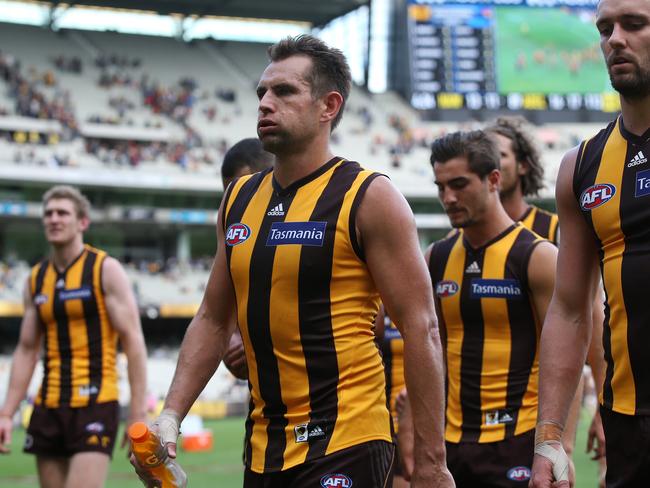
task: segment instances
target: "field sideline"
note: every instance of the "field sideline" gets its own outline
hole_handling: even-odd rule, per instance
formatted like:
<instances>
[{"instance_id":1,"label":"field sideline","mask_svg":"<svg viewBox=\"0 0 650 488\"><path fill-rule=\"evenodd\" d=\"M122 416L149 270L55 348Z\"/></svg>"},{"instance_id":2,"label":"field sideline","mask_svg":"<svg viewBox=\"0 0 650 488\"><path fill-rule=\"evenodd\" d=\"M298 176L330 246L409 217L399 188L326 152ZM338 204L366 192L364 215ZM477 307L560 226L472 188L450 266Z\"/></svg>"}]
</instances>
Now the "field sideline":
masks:
<instances>
[{"instance_id":1,"label":"field sideline","mask_svg":"<svg viewBox=\"0 0 650 488\"><path fill-rule=\"evenodd\" d=\"M207 422L206 426L212 430L214 435L214 451L206 453L180 453L180 459L189 476L188 486L192 488L240 488L242 484L241 454L242 450L243 418L231 418L218 421ZM22 453L21 446L24 439L24 431L20 429L14 432L11 456L0 456L0 488L38 488L33 457ZM578 478L576 488L597 488L596 464L584 454L584 449L589 419L584 411L578 435L575 460ZM116 449L106 488L142 488L126 459L124 450Z\"/></svg>"}]
</instances>

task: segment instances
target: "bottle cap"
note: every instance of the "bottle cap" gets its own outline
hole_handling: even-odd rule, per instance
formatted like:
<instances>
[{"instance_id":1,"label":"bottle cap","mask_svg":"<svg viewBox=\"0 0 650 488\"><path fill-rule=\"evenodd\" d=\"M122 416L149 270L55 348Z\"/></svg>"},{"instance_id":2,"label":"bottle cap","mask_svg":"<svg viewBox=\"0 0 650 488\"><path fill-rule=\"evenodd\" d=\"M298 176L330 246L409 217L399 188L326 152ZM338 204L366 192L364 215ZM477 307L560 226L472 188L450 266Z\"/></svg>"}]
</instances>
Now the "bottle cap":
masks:
<instances>
[{"instance_id":1,"label":"bottle cap","mask_svg":"<svg viewBox=\"0 0 650 488\"><path fill-rule=\"evenodd\" d=\"M128 435L130 439L136 442L140 442L146 439L149 433L149 428L145 422L134 422L128 429Z\"/></svg>"}]
</instances>

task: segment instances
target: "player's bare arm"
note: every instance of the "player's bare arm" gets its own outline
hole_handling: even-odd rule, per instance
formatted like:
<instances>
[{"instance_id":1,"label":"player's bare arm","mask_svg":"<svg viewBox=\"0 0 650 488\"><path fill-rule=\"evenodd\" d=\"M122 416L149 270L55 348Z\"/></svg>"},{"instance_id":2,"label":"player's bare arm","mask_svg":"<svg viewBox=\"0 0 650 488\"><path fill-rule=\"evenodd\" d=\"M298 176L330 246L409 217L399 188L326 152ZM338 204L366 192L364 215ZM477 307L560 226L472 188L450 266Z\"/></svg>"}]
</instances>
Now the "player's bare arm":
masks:
<instances>
[{"instance_id":1,"label":"player's bare arm","mask_svg":"<svg viewBox=\"0 0 650 488\"><path fill-rule=\"evenodd\" d=\"M208 281L202 302L197 313L189 325L182 344L176 369L165 403L165 408L173 410L182 420L217 368L225 353L236 325L236 310L234 290L227 267L223 228L218 225L218 248ZM221 208L219 212L219 222L221 222L221 213L225 210Z\"/></svg>"},{"instance_id":2,"label":"player's bare arm","mask_svg":"<svg viewBox=\"0 0 650 488\"><path fill-rule=\"evenodd\" d=\"M585 360L592 329L592 305L598 284L597 252L595 243L578 208L572 189L572 180L577 154L577 148L564 155L557 180L556 197L562 236L559 249L555 289L545 320L541 338L540 361L540 406L538 420L538 442L550 440L561 435ZM530 488L550 487L552 480L552 464L549 459L535 455ZM570 486L568 482L558 486Z\"/></svg>"},{"instance_id":3,"label":"player's bare arm","mask_svg":"<svg viewBox=\"0 0 650 488\"><path fill-rule=\"evenodd\" d=\"M147 353L136 301L128 278L121 264L115 258L107 257L104 261L102 271L102 286L105 292L105 302L110 321L117 333L123 350L127 357L127 365L131 399L130 404L129 423L146 420L147 360Z\"/></svg>"},{"instance_id":4,"label":"player's bare arm","mask_svg":"<svg viewBox=\"0 0 650 488\"><path fill-rule=\"evenodd\" d=\"M25 285L23 295L24 312L20 330L19 340L13 356L7 395L0 410L0 454L9 453L9 447L11 443L12 418L25 396L40 353L42 332L39 323L37 311L33 303L28 279Z\"/></svg>"},{"instance_id":5,"label":"player's bare arm","mask_svg":"<svg viewBox=\"0 0 650 488\"><path fill-rule=\"evenodd\" d=\"M432 288L423 256L419 248L414 217L404 198L386 178L377 178L370 184L358 211L356 225L368 266L386 308L402 334L404 341L405 375L415 425L414 438L414 471L411 487L437 486L442 487L455 486L446 466L444 436L444 413L442 353L434 309Z\"/></svg>"},{"instance_id":6,"label":"player's bare arm","mask_svg":"<svg viewBox=\"0 0 650 488\"><path fill-rule=\"evenodd\" d=\"M543 323L552 297L555 284L555 272L558 252L556 246L545 241L538 244L534 249L531 254L528 266L529 285L531 289L535 314L539 323Z\"/></svg>"}]
</instances>

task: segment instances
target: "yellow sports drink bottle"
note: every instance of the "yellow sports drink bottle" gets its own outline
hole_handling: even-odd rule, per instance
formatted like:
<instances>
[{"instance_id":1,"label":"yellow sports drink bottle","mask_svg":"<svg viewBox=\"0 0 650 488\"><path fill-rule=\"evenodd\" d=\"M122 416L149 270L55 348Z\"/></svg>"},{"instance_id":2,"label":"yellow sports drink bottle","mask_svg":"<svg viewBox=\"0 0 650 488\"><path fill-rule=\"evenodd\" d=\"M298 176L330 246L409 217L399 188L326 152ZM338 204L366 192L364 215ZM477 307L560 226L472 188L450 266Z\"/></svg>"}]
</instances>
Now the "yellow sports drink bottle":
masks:
<instances>
[{"instance_id":1,"label":"yellow sports drink bottle","mask_svg":"<svg viewBox=\"0 0 650 488\"><path fill-rule=\"evenodd\" d=\"M132 451L140 467L158 482L151 485L163 488L185 488L187 484L187 476L175 459L169 457L166 447L162 445L161 441L155 433L150 431L146 423L142 422L136 422L128 428L128 435L130 439Z\"/></svg>"}]
</instances>

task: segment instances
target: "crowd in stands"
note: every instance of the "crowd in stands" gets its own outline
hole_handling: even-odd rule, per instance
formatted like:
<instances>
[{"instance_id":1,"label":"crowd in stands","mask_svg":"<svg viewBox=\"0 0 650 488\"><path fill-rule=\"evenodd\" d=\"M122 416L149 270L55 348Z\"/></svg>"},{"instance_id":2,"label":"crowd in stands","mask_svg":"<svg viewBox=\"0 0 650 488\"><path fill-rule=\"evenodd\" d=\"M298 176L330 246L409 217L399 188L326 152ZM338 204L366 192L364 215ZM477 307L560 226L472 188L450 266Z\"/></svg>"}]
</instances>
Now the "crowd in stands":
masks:
<instances>
[{"instance_id":1,"label":"crowd in stands","mask_svg":"<svg viewBox=\"0 0 650 488\"><path fill-rule=\"evenodd\" d=\"M77 56L70 56L58 55L53 59L53 63L58 70L64 72L75 74L81 74L83 70L83 64L81 59Z\"/></svg>"},{"instance_id":2,"label":"crowd in stands","mask_svg":"<svg viewBox=\"0 0 650 488\"><path fill-rule=\"evenodd\" d=\"M8 93L15 102L15 114L21 116L32 118L58 120L63 128L63 140L69 140L78 135L78 127L71 100L69 91L60 89L57 85L57 80L52 71L39 72L36 68L29 68L27 76L23 73L20 62L13 56L0 51L0 76L8 86ZM41 87L55 87L53 96L46 96Z\"/></svg>"}]
</instances>

